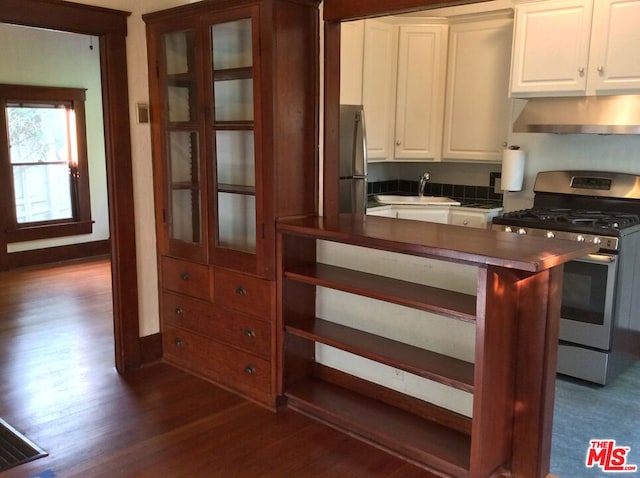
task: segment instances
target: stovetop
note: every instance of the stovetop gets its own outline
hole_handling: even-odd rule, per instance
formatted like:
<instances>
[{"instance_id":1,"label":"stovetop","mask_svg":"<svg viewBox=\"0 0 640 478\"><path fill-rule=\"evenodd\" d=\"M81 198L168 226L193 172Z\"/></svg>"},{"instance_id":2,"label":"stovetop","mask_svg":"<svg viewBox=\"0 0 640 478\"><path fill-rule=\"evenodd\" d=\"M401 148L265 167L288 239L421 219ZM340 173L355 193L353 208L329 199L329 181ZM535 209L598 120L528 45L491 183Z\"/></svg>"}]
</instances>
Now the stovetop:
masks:
<instances>
[{"instance_id":1,"label":"stovetop","mask_svg":"<svg viewBox=\"0 0 640 478\"><path fill-rule=\"evenodd\" d=\"M584 210L576 210L564 208L534 208L506 213L501 217L493 219L495 224L509 225L517 227L536 228L552 231L566 231L611 236L619 236L622 231L640 224L640 215L614 211Z\"/></svg>"}]
</instances>

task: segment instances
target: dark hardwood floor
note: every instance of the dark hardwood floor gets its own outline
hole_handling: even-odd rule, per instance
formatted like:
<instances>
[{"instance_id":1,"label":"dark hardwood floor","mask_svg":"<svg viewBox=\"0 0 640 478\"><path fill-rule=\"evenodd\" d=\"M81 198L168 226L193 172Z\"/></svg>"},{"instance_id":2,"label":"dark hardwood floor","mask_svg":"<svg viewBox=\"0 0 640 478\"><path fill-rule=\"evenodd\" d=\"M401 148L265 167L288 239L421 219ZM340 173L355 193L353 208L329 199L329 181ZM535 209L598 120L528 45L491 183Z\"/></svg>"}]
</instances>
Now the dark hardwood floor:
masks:
<instances>
[{"instance_id":1,"label":"dark hardwood floor","mask_svg":"<svg viewBox=\"0 0 640 478\"><path fill-rule=\"evenodd\" d=\"M331 477L368 478L385 477L406 478L432 476L418 468L296 413L286 410L276 414L163 363L152 365L121 376L115 372L109 262L103 259L92 259L53 267L31 268L0 273L0 416L48 452L49 456L1 473L2 478L59 477L225 477Z\"/></svg>"}]
</instances>

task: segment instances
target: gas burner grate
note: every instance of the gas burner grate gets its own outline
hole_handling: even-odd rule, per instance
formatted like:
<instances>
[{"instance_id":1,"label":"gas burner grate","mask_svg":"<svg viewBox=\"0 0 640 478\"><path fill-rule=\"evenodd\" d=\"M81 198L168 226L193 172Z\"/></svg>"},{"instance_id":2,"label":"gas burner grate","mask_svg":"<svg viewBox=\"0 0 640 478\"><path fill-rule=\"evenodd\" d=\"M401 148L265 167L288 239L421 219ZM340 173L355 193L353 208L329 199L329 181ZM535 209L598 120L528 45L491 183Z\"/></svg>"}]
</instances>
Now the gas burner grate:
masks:
<instances>
[{"instance_id":1,"label":"gas burner grate","mask_svg":"<svg viewBox=\"0 0 640 478\"><path fill-rule=\"evenodd\" d=\"M509 220L513 219L526 224L532 227L551 228L561 225L565 229L575 226L579 229L589 228L595 231L606 230L620 230L640 223L640 216L635 214L601 211L562 209L534 209L536 208L511 212L504 214L503 219Z\"/></svg>"}]
</instances>

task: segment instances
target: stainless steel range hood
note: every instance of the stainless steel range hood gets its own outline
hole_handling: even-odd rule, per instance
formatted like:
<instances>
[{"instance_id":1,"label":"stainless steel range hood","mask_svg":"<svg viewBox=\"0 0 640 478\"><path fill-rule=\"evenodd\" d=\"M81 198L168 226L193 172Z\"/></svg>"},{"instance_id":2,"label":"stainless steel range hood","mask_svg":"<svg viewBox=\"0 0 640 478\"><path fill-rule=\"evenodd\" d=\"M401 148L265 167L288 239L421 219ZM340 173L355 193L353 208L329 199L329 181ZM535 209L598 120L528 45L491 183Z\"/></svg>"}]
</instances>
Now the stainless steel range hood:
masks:
<instances>
[{"instance_id":1,"label":"stainless steel range hood","mask_svg":"<svg viewBox=\"0 0 640 478\"><path fill-rule=\"evenodd\" d=\"M513 125L513 132L562 133L560 134L576 133L609 134L640 134L640 95L622 95L618 96L565 97L559 98L530 98L521 113Z\"/></svg>"}]
</instances>

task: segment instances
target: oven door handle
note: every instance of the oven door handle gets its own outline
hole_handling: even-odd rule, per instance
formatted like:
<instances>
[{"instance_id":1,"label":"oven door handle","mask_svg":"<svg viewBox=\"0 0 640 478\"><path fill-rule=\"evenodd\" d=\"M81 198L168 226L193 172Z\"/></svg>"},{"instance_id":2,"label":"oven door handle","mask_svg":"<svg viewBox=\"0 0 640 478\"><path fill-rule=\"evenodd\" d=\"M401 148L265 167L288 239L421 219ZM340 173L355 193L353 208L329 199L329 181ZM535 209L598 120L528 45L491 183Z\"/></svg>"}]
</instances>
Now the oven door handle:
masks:
<instances>
[{"instance_id":1,"label":"oven door handle","mask_svg":"<svg viewBox=\"0 0 640 478\"><path fill-rule=\"evenodd\" d=\"M616 255L607 254L593 253L595 254L590 254L580 259L586 262L592 262L608 264L614 263L616 260Z\"/></svg>"}]
</instances>

